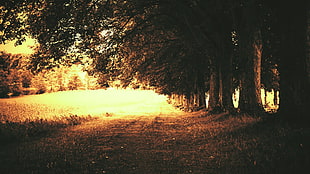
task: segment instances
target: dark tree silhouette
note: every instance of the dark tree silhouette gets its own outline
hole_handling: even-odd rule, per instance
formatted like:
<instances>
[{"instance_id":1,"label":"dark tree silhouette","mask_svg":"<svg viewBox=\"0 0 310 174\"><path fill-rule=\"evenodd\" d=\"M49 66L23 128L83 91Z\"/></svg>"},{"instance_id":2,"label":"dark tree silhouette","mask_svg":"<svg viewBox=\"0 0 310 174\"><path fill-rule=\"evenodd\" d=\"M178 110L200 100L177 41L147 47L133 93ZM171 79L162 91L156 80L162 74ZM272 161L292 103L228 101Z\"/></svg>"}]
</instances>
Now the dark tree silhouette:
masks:
<instances>
[{"instance_id":1,"label":"dark tree silhouette","mask_svg":"<svg viewBox=\"0 0 310 174\"><path fill-rule=\"evenodd\" d=\"M277 9L279 21L278 31L280 34L281 41L280 46L280 64L279 68L280 76L280 114L291 120L300 121L306 124L310 124L305 120L308 120L309 112L308 110L310 105L310 88L309 67L307 63L309 64L309 47L307 48L306 42L309 35L307 32L309 16L309 1L302 1L299 3L283 3L281 7Z\"/></svg>"}]
</instances>

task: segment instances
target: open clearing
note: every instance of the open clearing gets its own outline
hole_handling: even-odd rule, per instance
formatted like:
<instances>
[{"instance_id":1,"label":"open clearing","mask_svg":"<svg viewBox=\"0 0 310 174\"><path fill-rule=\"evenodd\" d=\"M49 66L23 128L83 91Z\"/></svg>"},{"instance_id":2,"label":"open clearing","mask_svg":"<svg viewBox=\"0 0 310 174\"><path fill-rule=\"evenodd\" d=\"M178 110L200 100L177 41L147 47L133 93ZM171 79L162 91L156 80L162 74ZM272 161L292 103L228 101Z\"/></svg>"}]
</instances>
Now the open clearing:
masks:
<instances>
[{"instance_id":1,"label":"open clearing","mask_svg":"<svg viewBox=\"0 0 310 174\"><path fill-rule=\"evenodd\" d=\"M35 118L52 119L55 117L70 115L87 115L103 117L115 115L113 117L126 116L151 115L169 114L172 113L177 114L182 112L177 110L167 103L167 99L166 96L156 94L155 92L148 90L133 90L129 89L125 90L119 90L111 88L106 90L103 89L99 90L75 91L68 91L35 95L25 96L14 98L4 99L0 99L0 108L1 106L0 114L10 116L10 119L14 118L18 121L28 119L37 119Z\"/></svg>"},{"instance_id":2,"label":"open clearing","mask_svg":"<svg viewBox=\"0 0 310 174\"><path fill-rule=\"evenodd\" d=\"M59 129L45 134L41 134L19 141L0 144L0 173L116 173L149 173L153 174L162 173L298 173L308 173L310 161L310 130L306 128L294 128L272 116L254 117L243 115L234 116L225 114L207 116L205 112L184 113L174 109L165 103L165 97L153 94L153 100L150 92L144 91L138 95L138 91L108 94L103 91L101 95L97 94L91 97L96 91L88 91L84 98L77 102L78 94L84 94L80 91L22 97L13 99L0 99L2 120L2 126L16 126L22 123L23 117L28 117L29 125L33 124L29 119L43 119L44 114L51 123L59 115L73 114L80 115L90 114L93 119ZM20 111L12 112L7 111L14 108ZM111 99L110 101L102 101L102 98ZM95 100L98 96L97 106Z\"/></svg>"}]
</instances>

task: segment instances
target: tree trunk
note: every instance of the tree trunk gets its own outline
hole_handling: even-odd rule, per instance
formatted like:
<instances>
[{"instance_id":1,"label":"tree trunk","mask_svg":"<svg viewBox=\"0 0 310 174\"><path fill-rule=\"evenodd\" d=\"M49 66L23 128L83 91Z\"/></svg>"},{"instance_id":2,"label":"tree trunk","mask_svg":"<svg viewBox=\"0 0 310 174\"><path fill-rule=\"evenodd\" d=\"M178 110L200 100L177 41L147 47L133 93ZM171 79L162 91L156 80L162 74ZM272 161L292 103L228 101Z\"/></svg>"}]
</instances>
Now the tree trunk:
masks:
<instances>
[{"instance_id":1,"label":"tree trunk","mask_svg":"<svg viewBox=\"0 0 310 174\"><path fill-rule=\"evenodd\" d=\"M279 104L278 101L278 91L276 90L274 90L274 94L273 98L274 96L273 101L275 106L277 106Z\"/></svg>"},{"instance_id":2,"label":"tree trunk","mask_svg":"<svg viewBox=\"0 0 310 174\"><path fill-rule=\"evenodd\" d=\"M198 70L194 78L194 87L192 91L190 92L190 96L191 100L189 110L194 111L196 111L207 108L206 107L206 103L205 98L206 98L205 94L205 90L203 74L201 74Z\"/></svg>"},{"instance_id":3,"label":"tree trunk","mask_svg":"<svg viewBox=\"0 0 310 174\"><path fill-rule=\"evenodd\" d=\"M305 1L297 3L284 3L279 12L280 24L279 31L281 38L281 56L279 69L280 73L280 105L279 114L291 120L305 123L309 116L310 96L309 68L307 68L307 61L309 61L309 57L307 53L306 41L307 37L307 17L307 12L309 9L309 2Z\"/></svg>"},{"instance_id":4,"label":"tree trunk","mask_svg":"<svg viewBox=\"0 0 310 174\"><path fill-rule=\"evenodd\" d=\"M213 61L210 70L210 83L209 94L209 98L208 109L209 113L217 113L222 112L222 105L220 95L220 85L219 80L220 82L219 75L219 70L217 60L216 61L213 57Z\"/></svg>"},{"instance_id":5,"label":"tree trunk","mask_svg":"<svg viewBox=\"0 0 310 174\"><path fill-rule=\"evenodd\" d=\"M224 111L231 113L235 112L235 110L233 104L232 95L234 90L233 89L233 75L232 66L233 68L232 61L233 56L232 53L232 44L229 40L229 42L225 41L224 44L223 50L225 50L223 53L223 59L221 62L221 66L220 71L221 69L222 93L222 102ZM227 39L227 41L229 37L230 38L229 36Z\"/></svg>"},{"instance_id":6,"label":"tree trunk","mask_svg":"<svg viewBox=\"0 0 310 174\"><path fill-rule=\"evenodd\" d=\"M241 39L240 43L242 60L244 60L242 67L241 87L240 94L239 103L239 107L241 111L252 115L253 114L259 113L263 111L261 99L261 91L260 93L261 85L261 56L262 50L261 35L260 30L256 29L252 31L250 30L246 33L241 33Z\"/></svg>"},{"instance_id":7,"label":"tree trunk","mask_svg":"<svg viewBox=\"0 0 310 174\"><path fill-rule=\"evenodd\" d=\"M268 93L268 90L266 89L264 89L264 107L266 108L268 105L267 97Z\"/></svg>"},{"instance_id":8,"label":"tree trunk","mask_svg":"<svg viewBox=\"0 0 310 174\"><path fill-rule=\"evenodd\" d=\"M206 103L205 88L204 84L203 75L201 74L197 71L195 75L194 74L194 79L192 82L193 87L192 85L191 91L187 91L187 93L186 94L178 93L172 93L169 97L169 101L172 105L181 109L184 111L190 111L188 112L195 111L196 111L207 108L206 107Z\"/></svg>"}]
</instances>

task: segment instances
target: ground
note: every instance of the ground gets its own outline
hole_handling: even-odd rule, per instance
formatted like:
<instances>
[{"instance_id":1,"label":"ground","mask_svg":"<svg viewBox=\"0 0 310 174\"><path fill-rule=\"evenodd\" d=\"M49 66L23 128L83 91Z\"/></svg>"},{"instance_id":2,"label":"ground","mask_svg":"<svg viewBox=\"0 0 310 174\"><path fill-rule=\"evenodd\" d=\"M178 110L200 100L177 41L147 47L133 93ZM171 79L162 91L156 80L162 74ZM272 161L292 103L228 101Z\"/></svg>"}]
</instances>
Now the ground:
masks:
<instances>
[{"instance_id":1,"label":"ground","mask_svg":"<svg viewBox=\"0 0 310 174\"><path fill-rule=\"evenodd\" d=\"M8 121L1 123L8 128L20 126L25 128L25 138L0 143L0 169L1 173L118 173L148 173L152 174L165 173L298 173L309 173L310 155L310 129L293 127L275 116L268 116L254 117L246 115L233 115L225 114L209 115L205 112L199 112L187 113L176 111L177 112L143 113L129 115L106 113L98 117L90 117L77 123L64 126L54 126L57 122L46 121L55 129L43 129L37 125L47 124L43 121L32 121L28 123ZM35 130L42 133L31 134ZM74 120L78 118L71 116ZM39 127L40 129L33 129Z\"/></svg>"}]
</instances>

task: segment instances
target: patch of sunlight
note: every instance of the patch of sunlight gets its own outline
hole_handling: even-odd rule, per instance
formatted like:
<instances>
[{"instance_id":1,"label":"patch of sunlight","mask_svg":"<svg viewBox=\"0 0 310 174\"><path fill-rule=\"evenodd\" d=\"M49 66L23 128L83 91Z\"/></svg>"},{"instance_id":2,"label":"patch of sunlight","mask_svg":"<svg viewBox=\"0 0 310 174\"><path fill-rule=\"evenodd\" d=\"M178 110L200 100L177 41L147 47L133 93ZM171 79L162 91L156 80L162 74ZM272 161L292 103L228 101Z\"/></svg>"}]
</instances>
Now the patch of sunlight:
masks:
<instances>
[{"instance_id":1,"label":"patch of sunlight","mask_svg":"<svg viewBox=\"0 0 310 174\"><path fill-rule=\"evenodd\" d=\"M113 116L113 118L119 116L136 116L159 115L166 115L180 113L182 112L167 103L167 97L163 95L160 95L150 90L117 89L109 88L108 89L90 90L66 91L36 95L23 96L21 97L6 99L1 99L0 102L14 103L18 105L26 104L30 106L43 105L49 108L56 108L55 110L49 110L56 113L57 108L63 108L67 109L65 114L87 115L107 117ZM45 115L50 115L50 113L45 113ZM44 115L44 112L40 113Z\"/></svg>"},{"instance_id":2,"label":"patch of sunlight","mask_svg":"<svg viewBox=\"0 0 310 174\"><path fill-rule=\"evenodd\" d=\"M16 54L32 54L34 51L35 50L31 47L35 47L36 43L37 44L35 39L29 38L31 37L26 36L26 40L22 45L16 46L14 45L16 41L16 40L8 42L7 44L0 44L0 51L9 52L7 53Z\"/></svg>"},{"instance_id":3,"label":"patch of sunlight","mask_svg":"<svg viewBox=\"0 0 310 174\"><path fill-rule=\"evenodd\" d=\"M279 95L279 91L274 91L273 89L270 91L266 91L265 93L265 89L262 88L261 90L261 94L262 104L265 110L265 111L270 112L276 112L279 108L279 99L280 101ZM235 108L238 108L239 104L239 100L240 90L239 88L236 88L232 96L233 104ZM276 100L275 98L276 96Z\"/></svg>"},{"instance_id":4,"label":"patch of sunlight","mask_svg":"<svg viewBox=\"0 0 310 174\"><path fill-rule=\"evenodd\" d=\"M233 95L232 96L233 104L235 108L238 108L239 106L239 101L240 89L238 88L237 87L234 91Z\"/></svg>"},{"instance_id":5,"label":"patch of sunlight","mask_svg":"<svg viewBox=\"0 0 310 174\"><path fill-rule=\"evenodd\" d=\"M266 91L265 93L265 89L261 89L261 91L262 105L263 105L265 110L268 112L276 112L279 108L279 99L280 101L279 95L279 91L276 91L272 89L271 91ZM275 99L276 96L276 101Z\"/></svg>"}]
</instances>

